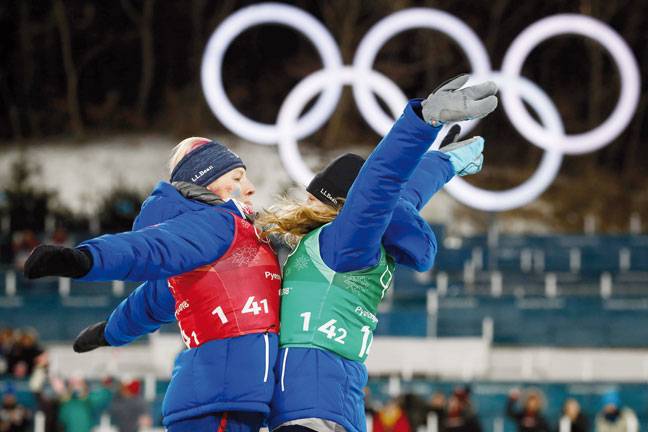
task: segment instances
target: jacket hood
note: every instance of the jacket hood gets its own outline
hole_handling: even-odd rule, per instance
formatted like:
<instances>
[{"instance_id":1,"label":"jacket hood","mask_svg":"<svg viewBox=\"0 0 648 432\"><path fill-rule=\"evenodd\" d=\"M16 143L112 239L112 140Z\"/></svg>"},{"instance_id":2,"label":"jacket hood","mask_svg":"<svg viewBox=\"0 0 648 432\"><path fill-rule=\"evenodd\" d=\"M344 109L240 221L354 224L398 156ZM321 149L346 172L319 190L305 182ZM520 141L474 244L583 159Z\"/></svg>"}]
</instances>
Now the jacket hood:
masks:
<instances>
[{"instance_id":1,"label":"jacket hood","mask_svg":"<svg viewBox=\"0 0 648 432\"><path fill-rule=\"evenodd\" d=\"M156 185L151 193L143 203L140 212L135 221L133 227L134 231L148 226L160 223L186 212L203 208L209 205L200 202L187 199L178 192L175 187L165 181L160 181Z\"/></svg>"}]
</instances>

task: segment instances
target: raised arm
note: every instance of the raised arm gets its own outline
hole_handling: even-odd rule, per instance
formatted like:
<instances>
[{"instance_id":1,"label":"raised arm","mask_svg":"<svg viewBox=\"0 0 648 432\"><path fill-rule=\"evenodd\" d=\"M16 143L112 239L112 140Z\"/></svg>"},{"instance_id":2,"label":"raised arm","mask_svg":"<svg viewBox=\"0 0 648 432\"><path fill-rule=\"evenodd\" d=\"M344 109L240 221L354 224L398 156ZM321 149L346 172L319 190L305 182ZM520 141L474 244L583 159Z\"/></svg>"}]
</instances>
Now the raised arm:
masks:
<instances>
[{"instance_id":1,"label":"raised arm","mask_svg":"<svg viewBox=\"0 0 648 432\"><path fill-rule=\"evenodd\" d=\"M126 280L139 281L165 279L170 276L177 275L214 261L224 254L229 247L234 237L234 216L230 213L214 207L183 214L159 224L130 232L103 236L84 242L74 249L48 245L38 246L30 256L25 265L25 275L31 279L47 276L57 276L74 277L83 280Z\"/></svg>"},{"instance_id":2,"label":"raised arm","mask_svg":"<svg viewBox=\"0 0 648 432\"><path fill-rule=\"evenodd\" d=\"M382 242L388 254L394 258L396 262L419 271L429 270L433 266L437 248L436 238L429 225L418 213L434 194L456 175L466 175L473 174L480 171L483 160L484 141L480 136L457 142L461 127L453 125L441 144L441 151L431 151L426 153L404 188L389 225L383 237Z\"/></svg>"},{"instance_id":3,"label":"raised arm","mask_svg":"<svg viewBox=\"0 0 648 432\"><path fill-rule=\"evenodd\" d=\"M421 100L414 100L409 102L402 115L365 162L348 194L347 199L340 213L332 223L323 229L320 235L320 248L323 259L328 266L337 271L342 272L356 270L373 266L379 258L381 241L397 203L403 186L409 179L420 160L436 137L441 127L430 126L420 116Z\"/></svg>"},{"instance_id":4,"label":"raised arm","mask_svg":"<svg viewBox=\"0 0 648 432\"><path fill-rule=\"evenodd\" d=\"M427 271L433 266L437 251L437 241L433 231L425 219L419 214L417 209L409 202L401 198L393 212L391 220L382 239L382 243L388 255L392 257L396 263L418 271Z\"/></svg>"},{"instance_id":5,"label":"raised arm","mask_svg":"<svg viewBox=\"0 0 648 432\"><path fill-rule=\"evenodd\" d=\"M444 123L483 117L494 110L497 105L496 84L489 82L462 89L469 77L464 75L450 80L431 93L427 99L410 101L402 115L368 158L350 190L343 208L337 218L320 233L320 249L324 262L334 270L341 272L357 270L375 265L379 257L381 240L388 226L404 185L439 132L439 127Z\"/></svg>"},{"instance_id":6,"label":"raised arm","mask_svg":"<svg viewBox=\"0 0 648 432\"><path fill-rule=\"evenodd\" d=\"M382 239L382 243L386 251L397 263L418 271L429 270L433 265L437 250L437 242L434 233L426 220L422 218L419 212L432 196L446 184L453 177L455 172L448 155L437 151L432 151L425 154L409 180L404 187L393 213L388 226Z\"/></svg>"},{"instance_id":7,"label":"raised arm","mask_svg":"<svg viewBox=\"0 0 648 432\"><path fill-rule=\"evenodd\" d=\"M73 348L75 352L83 353L105 346L119 346L130 343L139 337L158 330L161 325L175 321L175 301L168 288L166 280L148 281L141 285L115 308L107 321L101 321L85 328L74 341Z\"/></svg>"},{"instance_id":8,"label":"raised arm","mask_svg":"<svg viewBox=\"0 0 648 432\"><path fill-rule=\"evenodd\" d=\"M401 196L406 201L410 203L415 207L419 212L437 191L443 188L454 176L455 172L447 154L437 151L430 151L425 154L411 177L404 187Z\"/></svg>"}]
</instances>

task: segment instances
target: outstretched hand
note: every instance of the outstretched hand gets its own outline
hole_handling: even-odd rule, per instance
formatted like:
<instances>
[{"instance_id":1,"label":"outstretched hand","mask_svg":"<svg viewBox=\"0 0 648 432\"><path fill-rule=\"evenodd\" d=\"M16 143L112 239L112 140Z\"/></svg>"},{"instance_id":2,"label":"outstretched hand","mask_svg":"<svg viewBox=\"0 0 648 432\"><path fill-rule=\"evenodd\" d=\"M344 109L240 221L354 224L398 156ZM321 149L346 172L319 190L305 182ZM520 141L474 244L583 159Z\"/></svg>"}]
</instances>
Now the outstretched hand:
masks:
<instances>
[{"instance_id":1,"label":"outstretched hand","mask_svg":"<svg viewBox=\"0 0 648 432\"><path fill-rule=\"evenodd\" d=\"M76 338L73 345L73 350L78 353L82 353L90 351L103 346L107 346L111 345L105 340L104 333L107 322L103 321L87 327Z\"/></svg>"},{"instance_id":2,"label":"outstretched hand","mask_svg":"<svg viewBox=\"0 0 648 432\"><path fill-rule=\"evenodd\" d=\"M453 166L456 175L463 176L474 174L480 172L482 167L484 158L483 156L484 138L477 136L457 142L462 128L458 125L453 125L448 132L442 142L439 151L445 153L450 157L450 161Z\"/></svg>"},{"instance_id":3,"label":"outstretched hand","mask_svg":"<svg viewBox=\"0 0 648 432\"><path fill-rule=\"evenodd\" d=\"M34 279L49 276L56 276L77 278L85 275L91 270L93 262L91 254L84 249L80 249L49 245L40 245L32 251L24 266L24 275L29 279Z\"/></svg>"},{"instance_id":4,"label":"outstretched hand","mask_svg":"<svg viewBox=\"0 0 648 432\"><path fill-rule=\"evenodd\" d=\"M447 81L432 92L422 103L422 111L423 119L434 127L444 123L477 119L484 117L497 108L498 100L495 94L499 91L495 82L489 81L461 89L471 77L467 74L462 74Z\"/></svg>"}]
</instances>

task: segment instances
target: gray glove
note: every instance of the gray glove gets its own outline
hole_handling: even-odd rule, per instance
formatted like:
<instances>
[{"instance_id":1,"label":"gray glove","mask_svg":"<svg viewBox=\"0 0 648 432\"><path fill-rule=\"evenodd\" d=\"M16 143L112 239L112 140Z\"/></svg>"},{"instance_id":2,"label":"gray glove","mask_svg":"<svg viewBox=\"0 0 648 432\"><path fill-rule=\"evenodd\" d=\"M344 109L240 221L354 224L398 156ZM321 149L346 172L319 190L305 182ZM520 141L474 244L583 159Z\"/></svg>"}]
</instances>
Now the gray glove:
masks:
<instances>
[{"instance_id":1,"label":"gray glove","mask_svg":"<svg viewBox=\"0 0 648 432\"><path fill-rule=\"evenodd\" d=\"M462 89L461 88L469 79L469 74L462 74L445 82L430 94L422 103L422 114L425 121L434 126L444 123L477 119L486 116L497 107L498 100L495 95L498 90L497 86L494 82L490 81Z\"/></svg>"}]
</instances>

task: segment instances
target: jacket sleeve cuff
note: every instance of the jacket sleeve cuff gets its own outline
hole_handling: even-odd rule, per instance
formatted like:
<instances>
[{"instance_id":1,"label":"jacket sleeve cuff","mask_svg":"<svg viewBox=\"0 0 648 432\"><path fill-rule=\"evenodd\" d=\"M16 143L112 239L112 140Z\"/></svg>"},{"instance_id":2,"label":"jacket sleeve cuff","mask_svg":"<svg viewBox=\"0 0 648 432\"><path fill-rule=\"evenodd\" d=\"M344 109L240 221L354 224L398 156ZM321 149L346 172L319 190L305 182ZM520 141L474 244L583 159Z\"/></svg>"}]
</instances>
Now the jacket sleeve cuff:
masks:
<instances>
[{"instance_id":1,"label":"jacket sleeve cuff","mask_svg":"<svg viewBox=\"0 0 648 432\"><path fill-rule=\"evenodd\" d=\"M403 113L403 118L408 124L408 130L418 139L427 141L431 144L436 138L442 127L442 125L435 127L425 122L421 116L421 103L423 99L413 99L409 101Z\"/></svg>"},{"instance_id":2,"label":"jacket sleeve cuff","mask_svg":"<svg viewBox=\"0 0 648 432\"><path fill-rule=\"evenodd\" d=\"M107 280L102 270L101 265L102 262L101 257L94 247L83 243L76 248L78 249L82 249L90 254L92 258L92 266L89 272L85 275L77 279L83 281L88 281Z\"/></svg>"}]
</instances>

